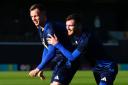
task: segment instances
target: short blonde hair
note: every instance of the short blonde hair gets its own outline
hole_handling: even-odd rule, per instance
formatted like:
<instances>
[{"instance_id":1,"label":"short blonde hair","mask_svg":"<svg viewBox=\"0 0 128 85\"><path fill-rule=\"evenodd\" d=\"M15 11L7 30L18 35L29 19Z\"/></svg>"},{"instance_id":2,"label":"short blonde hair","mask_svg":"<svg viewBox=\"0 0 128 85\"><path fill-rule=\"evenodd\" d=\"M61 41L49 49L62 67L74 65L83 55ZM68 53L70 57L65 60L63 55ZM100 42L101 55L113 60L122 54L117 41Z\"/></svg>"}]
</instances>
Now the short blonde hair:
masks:
<instances>
[{"instance_id":1,"label":"short blonde hair","mask_svg":"<svg viewBox=\"0 0 128 85\"><path fill-rule=\"evenodd\" d=\"M38 10L43 11L43 13L46 13L45 7L41 4L33 4L30 8L29 10L30 12L35 9L40 9Z\"/></svg>"}]
</instances>

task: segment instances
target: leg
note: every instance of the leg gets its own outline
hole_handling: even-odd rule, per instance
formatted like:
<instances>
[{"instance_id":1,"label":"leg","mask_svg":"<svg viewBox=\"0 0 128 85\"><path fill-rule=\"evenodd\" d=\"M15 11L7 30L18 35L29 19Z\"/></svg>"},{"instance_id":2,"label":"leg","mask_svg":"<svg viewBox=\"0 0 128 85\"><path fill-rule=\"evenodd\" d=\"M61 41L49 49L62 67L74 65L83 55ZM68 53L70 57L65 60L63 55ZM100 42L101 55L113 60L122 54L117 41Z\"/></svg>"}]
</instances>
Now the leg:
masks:
<instances>
[{"instance_id":1,"label":"leg","mask_svg":"<svg viewBox=\"0 0 128 85\"><path fill-rule=\"evenodd\" d=\"M113 63L115 62L110 61L106 61L102 60L101 62L97 63L96 67L95 65L93 72L94 70L94 76L96 81L98 85L113 85L113 83L115 79L118 72L118 69L117 64Z\"/></svg>"},{"instance_id":2,"label":"leg","mask_svg":"<svg viewBox=\"0 0 128 85\"><path fill-rule=\"evenodd\" d=\"M112 63L109 67L110 68L104 68L106 69L102 68L103 69L105 69L101 71L100 74L101 79L100 80L100 84L98 85L113 85L114 83L114 81L118 72L118 68L116 64Z\"/></svg>"},{"instance_id":3,"label":"leg","mask_svg":"<svg viewBox=\"0 0 128 85\"><path fill-rule=\"evenodd\" d=\"M95 80L96 80L97 85L107 85L107 82L105 82L109 80L107 78L106 75L103 75L103 77L101 72L93 72ZM111 84L110 83L110 85L111 85Z\"/></svg>"},{"instance_id":4,"label":"leg","mask_svg":"<svg viewBox=\"0 0 128 85\"><path fill-rule=\"evenodd\" d=\"M53 81L50 85L63 85L58 82L54 81Z\"/></svg>"},{"instance_id":5,"label":"leg","mask_svg":"<svg viewBox=\"0 0 128 85\"><path fill-rule=\"evenodd\" d=\"M67 68L65 64L60 67L56 67L54 70L52 78L51 83L50 85L69 85L78 68L76 68L70 67L72 68Z\"/></svg>"},{"instance_id":6,"label":"leg","mask_svg":"<svg viewBox=\"0 0 128 85\"><path fill-rule=\"evenodd\" d=\"M101 82L102 82L102 80L105 81L106 83L105 85L113 85L114 84L114 80L115 80L117 74L118 74L118 67L116 63L112 63L109 68L108 68L106 72L103 71L101 75ZM106 81L105 81L105 78L106 78ZM101 84L102 85L102 84ZM103 84L104 85L104 84Z\"/></svg>"},{"instance_id":7,"label":"leg","mask_svg":"<svg viewBox=\"0 0 128 85\"><path fill-rule=\"evenodd\" d=\"M100 79L100 77L99 73L94 71L93 72L93 73L95 80L97 84L98 85L99 85L101 77Z\"/></svg>"}]
</instances>

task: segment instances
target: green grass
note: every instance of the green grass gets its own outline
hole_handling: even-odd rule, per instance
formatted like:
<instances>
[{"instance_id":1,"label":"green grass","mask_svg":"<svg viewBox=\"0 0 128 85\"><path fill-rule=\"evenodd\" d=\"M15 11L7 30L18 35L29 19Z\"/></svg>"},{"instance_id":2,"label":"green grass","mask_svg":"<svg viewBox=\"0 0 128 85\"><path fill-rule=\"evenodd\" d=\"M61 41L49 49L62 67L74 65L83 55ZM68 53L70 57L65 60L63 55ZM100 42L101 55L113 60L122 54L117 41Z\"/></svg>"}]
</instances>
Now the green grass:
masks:
<instances>
[{"instance_id":1,"label":"green grass","mask_svg":"<svg viewBox=\"0 0 128 85\"><path fill-rule=\"evenodd\" d=\"M45 71L46 79L47 80L41 80L38 78L32 78L28 76L28 72L27 71L23 72L19 71L15 72L11 72L7 71L8 72L0 72L0 85L49 85L50 80L52 72L50 71ZM96 84L91 71L78 71L74 77L70 85L96 85ZM128 71L119 71L119 72L115 81L115 84L113 85L127 85L128 83Z\"/></svg>"}]
</instances>

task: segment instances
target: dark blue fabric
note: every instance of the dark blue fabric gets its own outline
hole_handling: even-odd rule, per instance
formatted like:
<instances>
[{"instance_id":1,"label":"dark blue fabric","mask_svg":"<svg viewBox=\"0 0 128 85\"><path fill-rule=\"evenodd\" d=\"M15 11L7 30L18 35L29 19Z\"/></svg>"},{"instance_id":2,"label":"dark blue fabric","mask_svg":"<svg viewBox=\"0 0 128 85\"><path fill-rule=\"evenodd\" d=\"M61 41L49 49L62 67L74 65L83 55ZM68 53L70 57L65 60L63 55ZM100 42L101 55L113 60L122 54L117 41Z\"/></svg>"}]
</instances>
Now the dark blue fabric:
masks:
<instances>
[{"instance_id":1,"label":"dark blue fabric","mask_svg":"<svg viewBox=\"0 0 128 85\"><path fill-rule=\"evenodd\" d=\"M98 85L107 85L105 81L100 81L100 84Z\"/></svg>"},{"instance_id":2,"label":"dark blue fabric","mask_svg":"<svg viewBox=\"0 0 128 85\"><path fill-rule=\"evenodd\" d=\"M117 64L112 61L108 60L98 60L96 63L95 67L93 69L94 76L97 82L98 85L100 83L102 85L104 83L105 84L106 82L106 85L113 85L113 83L115 79L118 72L118 69Z\"/></svg>"},{"instance_id":3,"label":"dark blue fabric","mask_svg":"<svg viewBox=\"0 0 128 85\"><path fill-rule=\"evenodd\" d=\"M68 65L65 64L65 61L60 61L63 63L56 65L56 67L54 69L52 77L51 82L55 81L61 83L63 85L69 85L72 79L79 67L79 65L77 65L78 63L74 65L73 64L70 68L66 66Z\"/></svg>"},{"instance_id":4,"label":"dark blue fabric","mask_svg":"<svg viewBox=\"0 0 128 85\"><path fill-rule=\"evenodd\" d=\"M56 31L57 34L55 34L60 36L59 34L62 34L61 31L62 33L61 29L62 31L61 27L59 30L59 26L58 28L54 28L58 26L57 25L54 25L47 20L47 22L46 22L44 27L44 31L43 32L41 28L39 25L38 32L39 33L43 46L44 44L44 51L43 51L41 63L36 67L41 70L45 68L45 67L49 61L52 62L50 60L54 61L56 64L61 64L61 61L65 60L63 61L65 61L67 60L63 57L61 56L63 56L61 52L60 51L58 52L55 48L54 46L48 44L46 39L49 37L48 34L52 35L56 33L55 32L56 30L57 32ZM62 35L64 36L65 34ZM64 31L62 32L64 33ZM62 41L61 39L60 41Z\"/></svg>"},{"instance_id":5,"label":"dark blue fabric","mask_svg":"<svg viewBox=\"0 0 128 85\"><path fill-rule=\"evenodd\" d=\"M42 57L41 63L39 64L37 68L41 70L44 69L45 66L48 62L50 60L54 57L55 53L55 48L51 45L49 45L47 50L45 47L43 53L44 55Z\"/></svg>"},{"instance_id":6,"label":"dark blue fabric","mask_svg":"<svg viewBox=\"0 0 128 85\"><path fill-rule=\"evenodd\" d=\"M45 24L44 29L44 31L42 31L42 30L39 26L38 31L38 32L40 36L42 42L44 46L44 51L43 51L41 63L36 67L41 70L44 69L44 68L48 62L50 60L54 57L55 53L55 47L51 45L48 44L46 40L46 39L48 36L48 34L52 34L50 35L54 34L53 27L52 29L52 24L47 21Z\"/></svg>"},{"instance_id":7,"label":"dark blue fabric","mask_svg":"<svg viewBox=\"0 0 128 85\"><path fill-rule=\"evenodd\" d=\"M76 44L77 45L77 48L75 48L73 52L71 52L65 48L61 43L57 43L55 46L56 48L58 48L63 54L67 58L71 61L75 60L77 58L80 56L81 53L83 52L83 50L84 50L88 42L88 36L86 36L86 34L84 34L78 38L78 40L75 40L74 44ZM77 39L77 38L76 39Z\"/></svg>"}]
</instances>

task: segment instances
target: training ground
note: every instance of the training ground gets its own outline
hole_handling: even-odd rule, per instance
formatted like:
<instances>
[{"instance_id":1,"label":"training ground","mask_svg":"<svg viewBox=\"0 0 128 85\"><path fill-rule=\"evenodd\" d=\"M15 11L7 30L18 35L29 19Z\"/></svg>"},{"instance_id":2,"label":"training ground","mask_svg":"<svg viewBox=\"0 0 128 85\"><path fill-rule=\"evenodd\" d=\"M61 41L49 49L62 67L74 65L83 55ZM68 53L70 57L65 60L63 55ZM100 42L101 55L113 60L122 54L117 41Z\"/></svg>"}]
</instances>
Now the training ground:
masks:
<instances>
[{"instance_id":1,"label":"training ground","mask_svg":"<svg viewBox=\"0 0 128 85\"><path fill-rule=\"evenodd\" d=\"M28 71L6 71L2 72L1 70L0 75L0 85L49 85L50 80L52 72L53 71L45 71L46 80L39 80L41 79L34 77L36 78L30 78L32 77L28 76ZM86 71L86 70L84 71L77 71L77 72L72 81L70 85L96 85L95 81L93 77L93 75L91 71ZM128 85L128 71L119 71L119 72L115 81L114 85Z\"/></svg>"}]
</instances>

